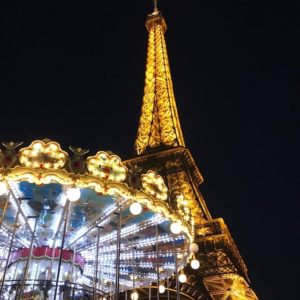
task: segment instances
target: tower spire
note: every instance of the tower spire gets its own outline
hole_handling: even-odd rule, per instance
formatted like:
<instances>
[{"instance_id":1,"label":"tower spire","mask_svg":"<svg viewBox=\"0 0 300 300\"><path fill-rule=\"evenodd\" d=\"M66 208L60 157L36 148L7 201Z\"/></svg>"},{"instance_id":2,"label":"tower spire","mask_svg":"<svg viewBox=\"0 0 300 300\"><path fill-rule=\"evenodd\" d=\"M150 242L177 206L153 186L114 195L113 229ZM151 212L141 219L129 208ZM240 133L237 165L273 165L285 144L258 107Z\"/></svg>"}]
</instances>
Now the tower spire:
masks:
<instances>
[{"instance_id":1,"label":"tower spire","mask_svg":"<svg viewBox=\"0 0 300 300\"><path fill-rule=\"evenodd\" d=\"M154 4L154 12L148 15L146 25L149 34L148 41L147 61L146 68L144 92L143 101L137 137L135 143L135 149L139 155L147 150L162 146L169 147L185 146L176 106L168 58L164 34L167 28L166 23L161 13L157 7L157 0L153 0Z\"/></svg>"},{"instance_id":2,"label":"tower spire","mask_svg":"<svg viewBox=\"0 0 300 300\"><path fill-rule=\"evenodd\" d=\"M158 11L158 7L157 3L158 5L158 0L153 0L154 6L154 12L157 12Z\"/></svg>"}]
</instances>

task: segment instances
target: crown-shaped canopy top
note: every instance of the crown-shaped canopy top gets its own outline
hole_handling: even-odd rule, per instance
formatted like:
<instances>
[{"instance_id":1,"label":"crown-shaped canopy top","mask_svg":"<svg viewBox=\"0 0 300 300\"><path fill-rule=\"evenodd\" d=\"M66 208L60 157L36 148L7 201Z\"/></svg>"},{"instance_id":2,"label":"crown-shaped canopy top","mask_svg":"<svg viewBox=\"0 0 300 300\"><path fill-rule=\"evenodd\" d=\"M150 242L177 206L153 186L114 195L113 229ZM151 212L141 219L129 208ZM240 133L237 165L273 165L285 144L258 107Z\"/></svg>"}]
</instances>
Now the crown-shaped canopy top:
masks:
<instances>
[{"instance_id":1,"label":"crown-shaped canopy top","mask_svg":"<svg viewBox=\"0 0 300 300\"><path fill-rule=\"evenodd\" d=\"M144 93L141 113L138 131L134 149L140 154L147 150L163 146L170 147L185 146L180 124L175 100L170 70L164 34L167 28L165 21L155 2L154 12L147 16L146 26L149 33L147 58Z\"/></svg>"}]
</instances>

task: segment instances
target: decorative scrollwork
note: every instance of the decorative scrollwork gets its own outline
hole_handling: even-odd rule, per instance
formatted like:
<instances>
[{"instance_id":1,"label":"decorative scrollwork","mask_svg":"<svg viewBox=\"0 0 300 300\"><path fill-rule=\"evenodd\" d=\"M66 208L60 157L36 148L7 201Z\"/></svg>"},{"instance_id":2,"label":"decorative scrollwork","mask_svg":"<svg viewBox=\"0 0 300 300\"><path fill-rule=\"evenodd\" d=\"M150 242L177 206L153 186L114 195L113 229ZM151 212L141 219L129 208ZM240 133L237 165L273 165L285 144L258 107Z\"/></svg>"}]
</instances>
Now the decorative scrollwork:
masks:
<instances>
[{"instance_id":1,"label":"decorative scrollwork","mask_svg":"<svg viewBox=\"0 0 300 300\"><path fill-rule=\"evenodd\" d=\"M160 200L167 200L168 196L168 189L166 186L162 177L151 170L150 169L147 173L142 175L142 186L145 191L156 198Z\"/></svg>"},{"instance_id":2,"label":"decorative scrollwork","mask_svg":"<svg viewBox=\"0 0 300 300\"><path fill-rule=\"evenodd\" d=\"M19 153L19 160L20 164L27 167L45 169L58 169L63 168L67 160L68 156L66 152L62 150L59 144L55 142L49 141L44 142L44 141L37 140L37 141L32 142L30 146L25 148L21 149Z\"/></svg>"},{"instance_id":3,"label":"decorative scrollwork","mask_svg":"<svg viewBox=\"0 0 300 300\"><path fill-rule=\"evenodd\" d=\"M87 159L87 167L89 172L93 175L102 178L119 182L123 182L126 178L127 174L127 168L122 164L121 160L118 156L114 155L110 155L103 151L99 151L95 156L89 157Z\"/></svg>"}]
</instances>

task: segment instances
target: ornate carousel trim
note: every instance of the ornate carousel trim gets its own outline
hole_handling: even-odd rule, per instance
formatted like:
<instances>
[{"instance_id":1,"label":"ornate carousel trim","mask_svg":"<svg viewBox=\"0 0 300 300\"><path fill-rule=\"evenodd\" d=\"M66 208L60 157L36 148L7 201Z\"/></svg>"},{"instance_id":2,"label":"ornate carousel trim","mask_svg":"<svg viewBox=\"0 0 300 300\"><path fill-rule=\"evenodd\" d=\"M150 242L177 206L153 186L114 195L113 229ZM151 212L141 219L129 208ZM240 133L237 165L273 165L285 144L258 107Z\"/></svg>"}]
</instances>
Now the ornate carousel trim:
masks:
<instances>
[{"instance_id":1,"label":"ornate carousel trim","mask_svg":"<svg viewBox=\"0 0 300 300\"><path fill-rule=\"evenodd\" d=\"M91 188L100 194L111 195L117 195L126 199L132 202L138 202L152 210L156 213L162 214L174 222L180 222L183 231L191 241L193 240L191 224L189 224L176 212L166 202L168 190L164 182L162 177L151 170L141 176L143 184L140 190L130 187L125 181L129 174L127 169L117 155L102 151L99 151L95 156L91 156L86 159L80 157L80 163L86 166L86 172L82 174L77 173L71 170L68 166L72 158L69 157L68 153L62 150L59 143L47 140L37 140L32 142L29 146L16 151L15 145L22 145L22 143L9 142L2 144L7 148L1 153L0 178L0 182L5 182L16 181L20 182L25 181L39 185L54 183L81 188ZM8 155L14 163L6 166L3 163ZM5 146L10 144L10 150ZM77 148L79 152L82 148Z\"/></svg>"}]
</instances>

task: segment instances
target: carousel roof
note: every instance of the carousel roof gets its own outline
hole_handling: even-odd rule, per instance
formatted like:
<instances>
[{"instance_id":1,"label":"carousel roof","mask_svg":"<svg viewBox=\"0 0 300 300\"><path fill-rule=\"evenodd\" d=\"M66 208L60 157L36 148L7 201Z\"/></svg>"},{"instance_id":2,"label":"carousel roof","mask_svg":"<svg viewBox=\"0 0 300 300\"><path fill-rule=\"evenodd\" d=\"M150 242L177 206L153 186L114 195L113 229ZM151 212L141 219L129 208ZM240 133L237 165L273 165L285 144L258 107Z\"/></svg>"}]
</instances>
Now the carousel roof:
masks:
<instances>
[{"instance_id":1,"label":"carousel roof","mask_svg":"<svg viewBox=\"0 0 300 300\"><path fill-rule=\"evenodd\" d=\"M111 153L100 151L93 156L86 157L88 151L78 148L70 148L72 155L63 150L57 142L46 140L36 140L27 147L18 150L22 143L3 143L4 149L0 156L0 209L3 217L0 229L0 250L5 252L4 248L17 226L12 249L15 253L13 262L20 258L25 257L32 240L36 249L33 253L36 259L45 258L58 247L72 251L81 257L81 266L86 283L91 285L94 279L95 257L95 248L99 251L99 263L103 272L101 276L103 282L115 282L118 224L118 218L121 218L120 236L121 240L120 263L120 286L122 290L134 288L132 286L145 286L156 280L158 272L161 279L171 276L175 269L174 253L178 253L178 266L183 267L189 257L188 245L192 240L192 230L179 214L168 205L168 189L160 175L151 170L140 176L140 189L134 189L131 185L131 174L119 157ZM171 224L179 224L181 229L177 234L172 233ZM143 208L138 213L132 212L132 205L138 203ZM78 192L74 199L68 193ZM43 253L39 258L35 253ZM102 286L103 290L107 291L108 287ZM99 237L99 227L101 232Z\"/></svg>"}]
</instances>

